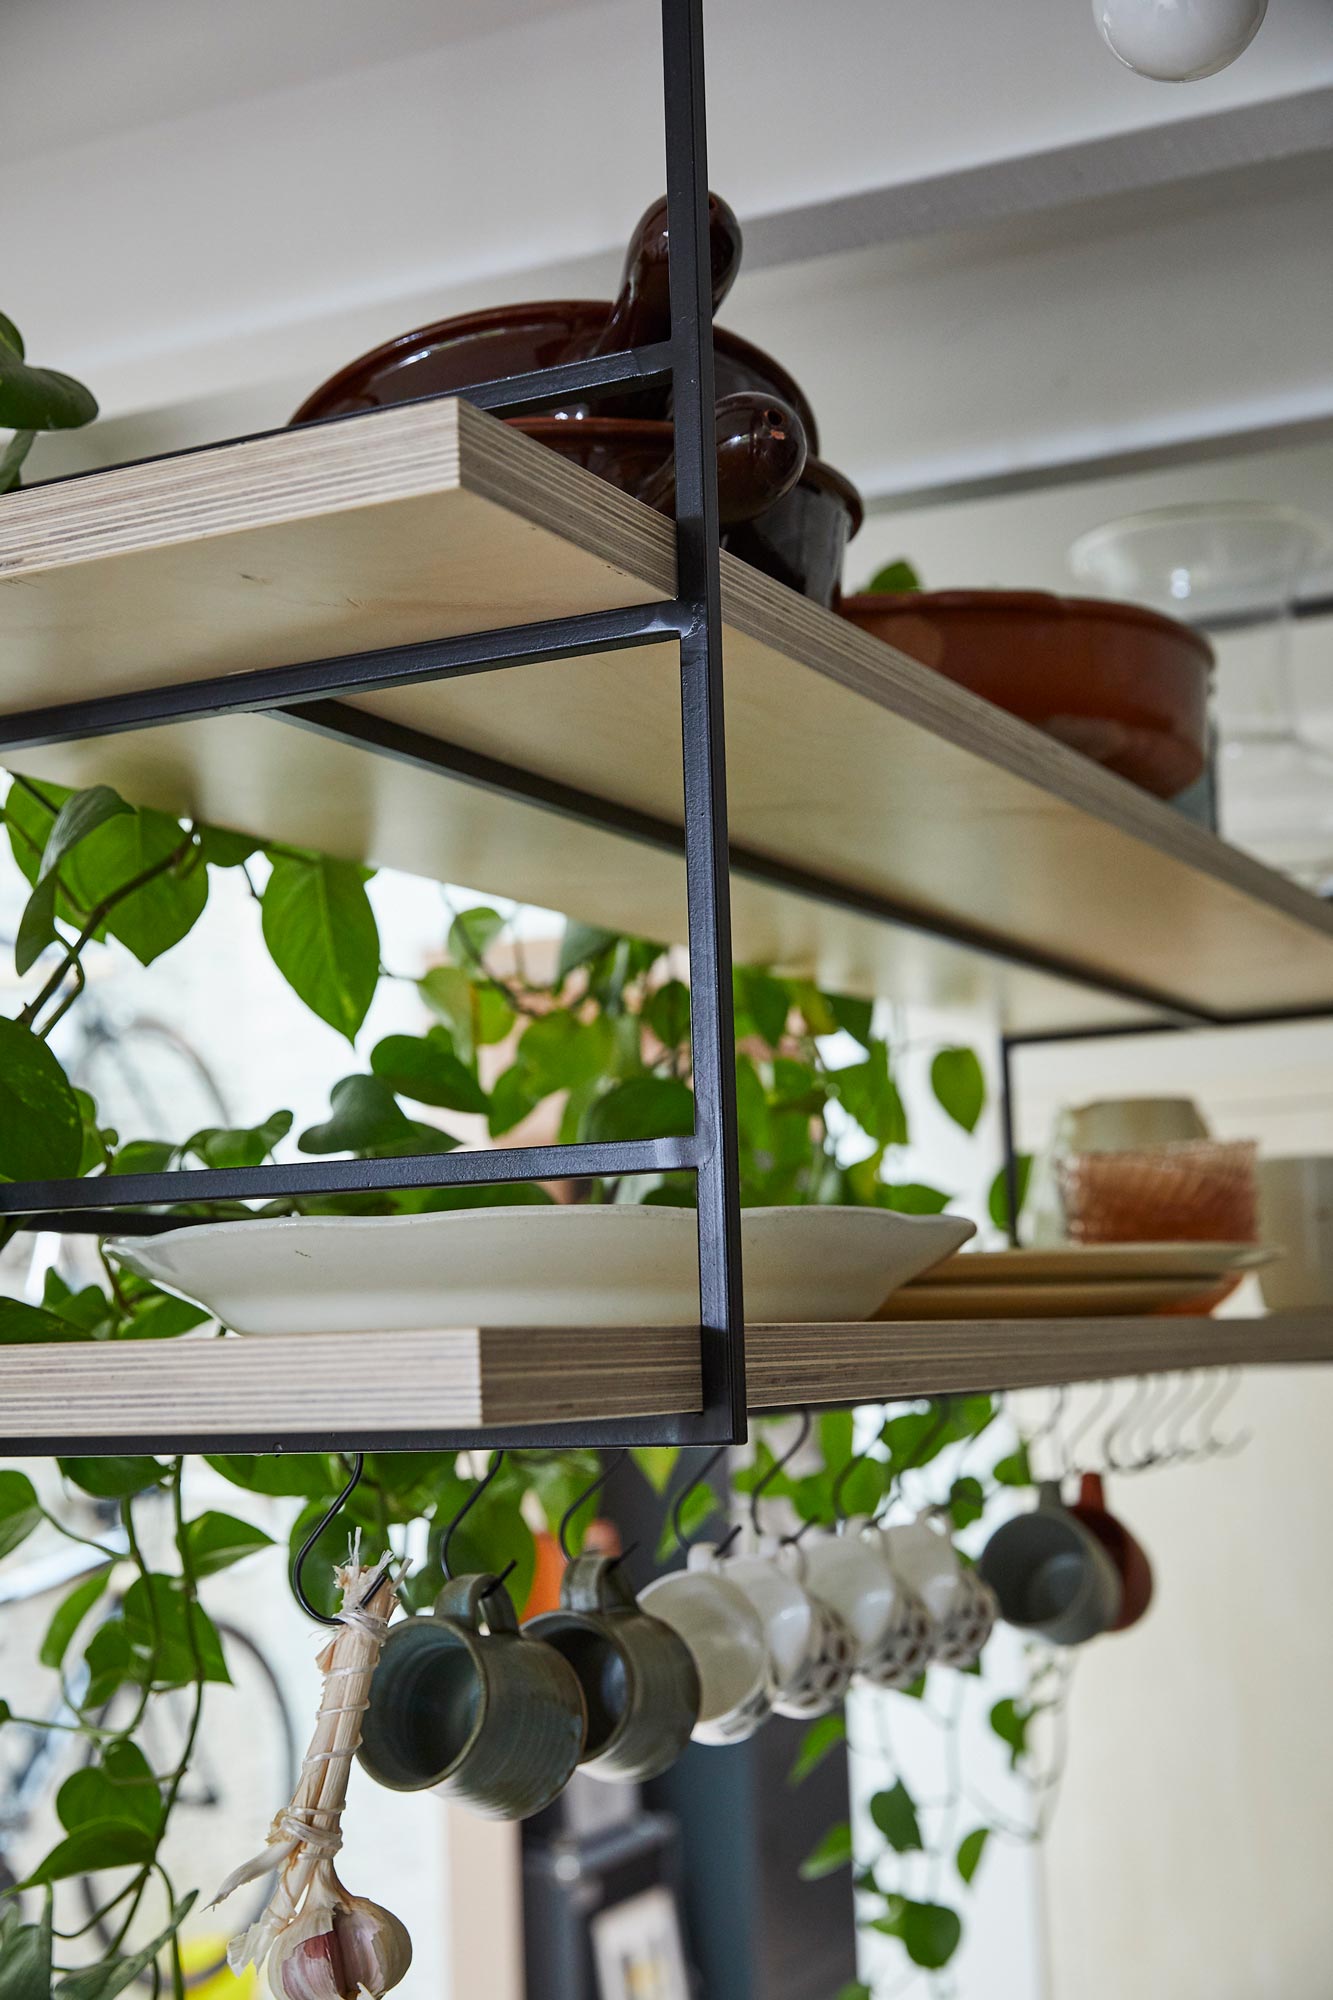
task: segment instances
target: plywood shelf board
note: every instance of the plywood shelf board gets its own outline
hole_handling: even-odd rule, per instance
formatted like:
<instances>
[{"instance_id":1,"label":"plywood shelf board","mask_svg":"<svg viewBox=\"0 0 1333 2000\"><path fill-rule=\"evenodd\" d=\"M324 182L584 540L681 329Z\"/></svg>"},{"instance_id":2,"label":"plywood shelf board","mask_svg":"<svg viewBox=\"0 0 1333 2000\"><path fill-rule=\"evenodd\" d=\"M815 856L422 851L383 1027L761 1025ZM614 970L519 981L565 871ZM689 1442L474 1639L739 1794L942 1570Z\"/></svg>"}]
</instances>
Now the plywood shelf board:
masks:
<instances>
[{"instance_id":1,"label":"plywood shelf board","mask_svg":"<svg viewBox=\"0 0 1333 2000\"><path fill-rule=\"evenodd\" d=\"M394 1435L405 1440L463 1428L483 1436L529 1425L605 1422L694 1411L699 1408L698 1328L641 1326L580 1331L515 1327L387 1334L358 1338L355 1389L347 1386L348 1335L40 1345L0 1349L0 1450L35 1453L69 1438L173 1442L187 1436L196 1450L229 1435L287 1439ZM951 1392L1015 1389L1189 1368L1333 1362L1333 1311L1244 1319L1162 1317L1038 1322L754 1325L747 1332L749 1404L753 1414L808 1405L890 1401Z\"/></svg>"},{"instance_id":2,"label":"plywood shelf board","mask_svg":"<svg viewBox=\"0 0 1333 2000\"><path fill-rule=\"evenodd\" d=\"M0 711L652 600L673 590L672 526L659 516L485 414L445 401L108 472L0 498ZM1333 1003L1333 911L1087 760L725 555L722 562L731 830L738 847L946 919L1219 1015ZM653 873L633 929L683 935L678 867L605 832L553 819L539 841L505 835L510 800L421 773L435 810L394 812L402 766L362 781L363 809L341 825L344 763L369 760L261 717L232 717L56 749L6 753L12 766L67 780L103 776L135 797L622 924L624 898L599 878ZM356 704L407 726L679 824L679 688L673 644L361 695ZM958 978L959 948L914 942L878 954L863 943L873 922L781 891L739 884L736 947L743 958L777 958L866 990L904 962L931 998ZM1134 1011L1031 973L1000 1001L1011 1028L1132 1019Z\"/></svg>"},{"instance_id":3,"label":"plywood shelf board","mask_svg":"<svg viewBox=\"0 0 1333 2000\"><path fill-rule=\"evenodd\" d=\"M402 1433L675 1414L700 1408L699 1331L694 1326L588 1332L516 1328L461 1329L368 1336L304 1335L257 1338L187 1338L172 1342L68 1343L0 1348L0 1448L39 1448L42 1441L67 1437L223 1436L240 1433L278 1437Z\"/></svg>"}]
</instances>

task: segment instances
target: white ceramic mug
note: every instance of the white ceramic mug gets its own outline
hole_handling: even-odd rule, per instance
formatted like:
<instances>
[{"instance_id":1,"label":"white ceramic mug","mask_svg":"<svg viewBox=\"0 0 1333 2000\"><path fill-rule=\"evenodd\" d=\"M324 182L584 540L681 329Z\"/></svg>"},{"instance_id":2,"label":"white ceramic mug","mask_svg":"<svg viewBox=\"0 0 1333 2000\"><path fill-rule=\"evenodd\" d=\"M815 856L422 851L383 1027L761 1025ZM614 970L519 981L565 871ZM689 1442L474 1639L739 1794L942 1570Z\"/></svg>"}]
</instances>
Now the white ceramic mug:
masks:
<instances>
[{"instance_id":1,"label":"white ceramic mug","mask_svg":"<svg viewBox=\"0 0 1333 2000\"><path fill-rule=\"evenodd\" d=\"M694 1659L700 1682L700 1715L692 1734L695 1741L716 1746L743 1741L757 1730L771 1710L769 1657L764 1624L748 1596L725 1573L713 1546L702 1542L690 1548L687 1567L659 1577L640 1594L641 1607L673 1628L684 1641Z\"/></svg>"},{"instance_id":2,"label":"white ceramic mug","mask_svg":"<svg viewBox=\"0 0 1333 2000\"><path fill-rule=\"evenodd\" d=\"M866 1671L878 1665L894 1642L902 1592L889 1567L878 1531L863 1517L845 1521L838 1532L814 1531L801 1543L807 1589L829 1607L851 1634L857 1671Z\"/></svg>"},{"instance_id":3,"label":"white ceramic mug","mask_svg":"<svg viewBox=\"0 0 1333 2000\"><path fill-rule=\"evenodd\" d=\"M840 1616L806 1587L806 1560L800 1547L767 1536L725 1565L724 1575L748 1596L764 1626L770 1671L770 1691L774 1712L799 1719L811 1719L832 1711L844 1697L855 1669L855 1641Z\"/></svg>"},{"instance_id":4,"label":"white ceramic mug","mask_svg":"<svg viewBox=\"0 0 1333 2000\"><path fill-rule=\"evenodd\" d=\"M921 1600L929 1617L931 1658L939 1664L961 1668L970 1667L979 1656L994 1627L1000 1609L994 1593L976 1571L963 1565L947 1529L937 1515L928 1509L910 1523L881 1530L887 1557L894 1574Z\"/></svg>"},{"instance_id":5,"label":"white ceramic mug","mask_svg":"<svg viewBox=\"0 0 1333 2000\"><path fill-rule=\"evenodd\" d=\"M1282 1256L1257 1274L1265 1304L1271 1311L1291 1310L1333 1302L1333 1156L1259 1160L1257 1174L1261 1241L1281 1250Z\"/></svg>"}]
</instances>

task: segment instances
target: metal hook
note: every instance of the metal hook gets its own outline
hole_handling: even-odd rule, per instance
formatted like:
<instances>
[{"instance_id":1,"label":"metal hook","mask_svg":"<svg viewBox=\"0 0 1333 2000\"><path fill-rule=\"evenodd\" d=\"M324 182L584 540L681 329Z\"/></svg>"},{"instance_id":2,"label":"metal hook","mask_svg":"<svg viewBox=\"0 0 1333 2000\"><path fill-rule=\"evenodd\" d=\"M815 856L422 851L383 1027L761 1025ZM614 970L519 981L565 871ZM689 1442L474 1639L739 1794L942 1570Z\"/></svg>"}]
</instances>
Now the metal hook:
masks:
<instances>
[{"instance_id":1,"label":"metal hook","mask_svg":"<svg viewBox=\"0 0 1333 2000\"><path fill-rule=\"evenodd\" d=\"M1067 1406L1070 1394L1070 1384L1061 1382L1054 1390L1051 1406L1045 1418L1032 1433L1023 1439L1029 1465L1033 1465L1036 1447L1057 1432Z\"/></svg>"},{"instance_id":2,"label":"metal hook","mask_svg":"<svg viewBox=\"0 0 1333 2000\"><path fill-rule=\"evenodd\" d=\"M1212 1387L1204 1370L1193 1370L1184 1377L1186 1392L1172 1410L1165 1444L1160 1463L1171 1466L1188 1463L1198 1456L1198 1447L1187 1440L1186 1431L1189 1421L1200 1414L1211 1397Z\"/></svg>"},{"instance_id":3,"label":"metal hook","mask_svg":"<svg viewBox=\"0 0 1333 2000\"><path fill-rule=\"evenodd\" d=\"M730 1448L725 1442L712 1451L704 1463L678 1494L672 1508L671 1517L672 1526L680 1549L687 1554L697 1537L686 1537L682 1521L682 1510L685 1502L691 1493L708 1479L709 1475Z\"/></svg>"},{"instance_id":4,"label":"metal hook","mask_svg":"<svg viewBox=\"0 0 1333 2000\"><path fill-rule=\"evenodd\" d=\"M558 1539L561 1552L567 1562L574 1560L567 1539L571 1522L583 1506L603 1488L613 1472L617 1470L627 1455L628 1447L622 1447L612 1454L608 1461L602 1466L594 1480L567 1508L559 1524ZM632 1551L628 1550L614 1560L620 1562Z\"/></svg>"},{"instance_id":5,"label":"metal hook","mask_svg":"<svg viewBox=\"0 0 1333 2000\"><path fill-rule=\"evenodd\" d=\"M871 1442L859 1452L853 1452L835 1477L830 1494L830 1499L835 1523L846 1518L842 1495L850 1478L859 1467L870 1459L874 1445L878 1443L886 1421L886 1411L884 1406L880 1406L880 1420Z\"/></svg>"},{"instance_id":6,"label":"metal hook","mask_svg":"<svg viewBox=\"0 0 1333 2000\"><path fill-rule=\"evenodd\" d=\"M752 1528L757 1538L760 1531L758 1504L761 1496L802 1450L810 1438L813 1422L813 1416L810 1408L801 1410L799 1427L795 1440L780 1456L776 1457L752 1489L750 1497L750 1516Z\"/></svg>"},{"instance_id":7,"label":"metal hook","mask_svg":"<svg viewBox=\"0 0 1333 2000\"><path fill-rule=\"evenodd\" d=\"M1095 1424L1099 1422L1109 1409L1114 1396L1115 1385L1112 1379L1102 1384L1099 1392L1093 1399L1084 1417L1065 1441L1065 1473L1073 1473L1079 1470L1076 1454L1083 1439Z\"/></svg>"},{"instance_id":8,"label":"metal hook","mask_svg":"<svg viewBox=\"0 0 1333 2000\"><path fill-rule=\"evenodd\" d=\"M1200 1449L1206 1458L1234 1456L1250 1443L1253 1433L1249 1429L1243 1430L1230 1440L1223 1440L1216 1433L1216 1422L1238 1392L1241 1385L1242 1369L1237 1365L1225 1371L1221 1388L1212 1402L1208 1412L1203 1443Z\"/></svg>"},{"instance_id":9,"label":"metal hook","mask_svg":"<svg viewBox=\"0 0 1333 2000\"><path fill-rule=\"evenodd\" d=\"M364 1469L364 1453L356 1453L353 1458L351 1474L346 1483L326 1511L314 1525L293 1560L290 1573L291 1587L301 1607L311 1619L325 1626L335 1626L340 1622L338 1618L327 1615L313 1604L306 1593L303 1583L304 1564L318 1540L337 1516L360 1482ZM373 1595L382 1580L381 1573L368 1595Z\"/></svg>"},{"instance_id":10,"label":"metal hook","mask_svg":"<svg viewBox=\"0 0 1333 2000\"><path fill-rule=\"evenodd\" d=\"M901 1492L903 1477L922 1463L928 1450L952 1419L954 1399L953 1395L946 1395L939 1399L939 1409L935 1422L924 1431L904 1465L893 1475L888 1492L873 1519L877 1523L886 1517L896 1498Z\"/></svg>"},{"instance_id":11,"label":"metal hook","mask_svg":"<svg viewBox=\"0 0 1333 2000\"><path fill-rule=\"evenodd\" d=\"M497 1449L493 1455L490 1465L444 1530L440 1545L439 1563L444 1575L451 1582L454 1578L449 1553L453 1537L463 1521L499 1473L506 1455L504 1449ZM489 1595L504 1584L517 1565L515 1560L511 1560L483 1595Z\"/></svg>"},{"instance_id":12,"label":"metal hook","mask_svg":"<svg viewBox=\"0 0 1333 2000\"><path fill-rule=\"evenodd\" d=\"M1116 1446L1132 1415L1137 1422L1138 1409L1148 1390L1150 1377L1141 1374L1137 1379L1123 1408L1108 1426L1102 1440L1102 1455L1108 1469L1117 1473L1124 1473L1132 1469L1129 1461L1120 1458Z\"/></svg>"},{"instance_id":13,"label":"metal hook","mask_svg":"<svg viewBox=\"0 0 1333 2000\"><path fill-rule=\"evenodd\" d=\"M1159 1435L1166 1439L1168 1425L1182 1407L1181 1386L1185 1392L1183 1401L1193 1393L1193 1381L1188 1373L1182 1373L1174 1383L1169 1374L1154 1379L1154 1387L1161 1391L1151 1399L1141 1424L1140 1470L1155 1469L1170 1462L1165 1442L1158 1444Z\"/></svg>"},{"instance_id":14,"label":"metal hook","mask_svg":"<svg viewBox=\"0 0 1333 2000\"><path fill-rule=\"evenodd\" d=\"M803 1447L809 1436L813 1420L811 1410L805 1409L800 1412L800 1426L795 1440L764 1472L751 1490L750 1499L750 1522L756 1541L760 1534L758 1503L760 1497ZM739 1521L717 1546L716 1553L719 1559L729 1551L742 1533L744 1524Z\"/></svg>"}]
</instances>

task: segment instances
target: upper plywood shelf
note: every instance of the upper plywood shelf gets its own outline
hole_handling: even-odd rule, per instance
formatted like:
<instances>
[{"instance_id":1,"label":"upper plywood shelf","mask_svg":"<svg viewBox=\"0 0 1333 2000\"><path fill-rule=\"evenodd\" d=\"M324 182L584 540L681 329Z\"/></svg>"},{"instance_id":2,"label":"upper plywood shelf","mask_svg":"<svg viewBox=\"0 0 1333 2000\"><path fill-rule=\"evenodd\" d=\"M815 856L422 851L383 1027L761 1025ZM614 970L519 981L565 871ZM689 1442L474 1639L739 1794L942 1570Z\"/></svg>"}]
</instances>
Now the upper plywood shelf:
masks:
<instances>
[{"instance_id":1,"label":"upper plywood shelf","mask_svg":"<svg viewBox=\"0 0 1333 2000\"><path fill-rule=\"evenodd\" d=\"M1078 985L1079 970L1215 1016L1333 1004L1333 916L1321 903L1087 761L726 556L722 562L736 954L818 972L829 984L994 1011L1013 1029L1150 1019L1152 1009ZM674 591L673 529L660 517L471 406L444 401L108 471L0 498L0 716L90 697L654 600ZM0 756L9 766L79 784L103 778L137 801L565 910L585 919L671 939L684 937L683 873L676 855L475 785L381 758L269 717L238 715L42 749L14 722ZM673 644L359 696L355 704L417 731L679 826L679 705ZM858 898L890 902L1047 959L1066 972L998 970L976 948L932 939L759 878L775 862Z\"/></svg>"}]
</instances>

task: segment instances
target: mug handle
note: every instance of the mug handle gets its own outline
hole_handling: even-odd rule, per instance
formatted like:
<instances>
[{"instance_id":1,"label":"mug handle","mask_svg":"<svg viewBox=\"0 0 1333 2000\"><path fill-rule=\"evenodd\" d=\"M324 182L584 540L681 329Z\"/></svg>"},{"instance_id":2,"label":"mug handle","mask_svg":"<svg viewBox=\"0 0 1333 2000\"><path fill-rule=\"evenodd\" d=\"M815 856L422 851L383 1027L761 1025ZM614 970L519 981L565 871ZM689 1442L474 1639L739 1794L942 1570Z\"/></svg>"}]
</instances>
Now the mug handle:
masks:
<instances>
[{"instance_id":1,"label":"mug handle","mask_svg":"<svg viewBox=\"0 0 1333 2000\"><path fill-rule=\"evenodd\" d=\"M562 1582L561 1601L562 1609L587 1615L604 1614L616 1610L633 1609L636 1601L624 1575L622 1562L615 1557L597 1554L577 1556L567 1565Z\"/></svg>"},{"instance_id":2,"label":"mug handle","mask_svg":"<svg viewBox=\"0 0 1333 2000\"><path fill-rule=\"evenodd\" d=\"M484 1625L491 1635L511 1634L517 1636L519 1629L516 1611L508 1591L494 1574L478 1573L455 1578L446 1583L435 1603L435 1615L452 1619L478 1633Z\"/></svg>"}]
</instances>

